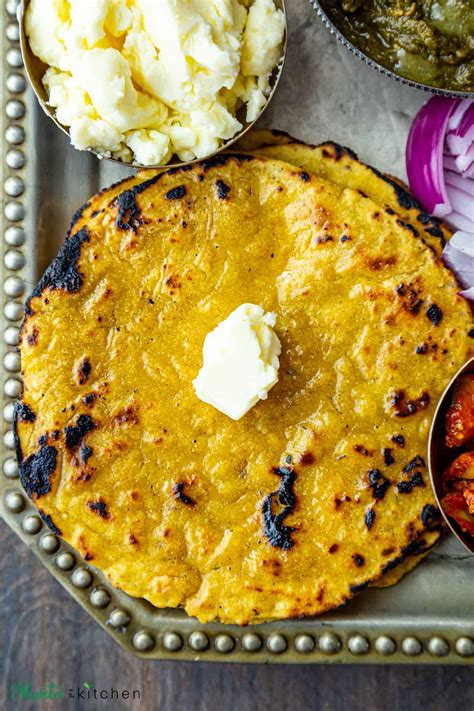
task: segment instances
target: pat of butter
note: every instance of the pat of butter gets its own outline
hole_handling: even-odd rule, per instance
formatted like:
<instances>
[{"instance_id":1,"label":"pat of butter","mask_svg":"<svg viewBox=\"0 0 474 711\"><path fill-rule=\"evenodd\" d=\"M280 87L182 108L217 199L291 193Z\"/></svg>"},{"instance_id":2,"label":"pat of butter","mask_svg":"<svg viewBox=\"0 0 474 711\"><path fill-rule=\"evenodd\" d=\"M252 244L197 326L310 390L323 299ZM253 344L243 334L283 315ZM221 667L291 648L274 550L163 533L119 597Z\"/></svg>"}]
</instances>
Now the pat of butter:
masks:
<instances>
[{"instance_id":1,"label":"pat of butter","mask_svg":"<svg viewBox=\"0 0 474 711\"><path fill-rule=\"evenodd\" d=\"M269 390L278 382L279 356L281 352L281 344L273 328L276 322L276 313L267 313L259 306L247 303L238 307L205 338L203 349L203 365L197 377L193 382L197 396L202 401L211 405L233 419L238 420L244 415L260 400L267 399Z\"/></svg>"}]
</instances>

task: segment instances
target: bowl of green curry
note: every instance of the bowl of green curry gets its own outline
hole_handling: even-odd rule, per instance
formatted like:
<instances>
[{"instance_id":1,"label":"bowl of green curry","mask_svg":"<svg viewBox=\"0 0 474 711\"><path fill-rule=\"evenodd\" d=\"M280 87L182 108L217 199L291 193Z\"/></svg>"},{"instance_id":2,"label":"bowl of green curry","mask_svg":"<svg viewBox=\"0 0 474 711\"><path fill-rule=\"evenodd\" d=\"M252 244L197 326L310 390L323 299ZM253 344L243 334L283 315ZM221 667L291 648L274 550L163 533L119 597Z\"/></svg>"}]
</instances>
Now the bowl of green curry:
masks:
<instances>
[{"instance_id":1,"label":"bowl of green curry","mask_svg":"<svg viewBox=\"0 0 474 711\"><path fill-rule=\"evenodd\" d=\"M474 0L320 0L309 0L332 33L349 49L361 59L388 76L425 90L444 95L473 98L474 94Z\"/></svg>"}]
</instances>

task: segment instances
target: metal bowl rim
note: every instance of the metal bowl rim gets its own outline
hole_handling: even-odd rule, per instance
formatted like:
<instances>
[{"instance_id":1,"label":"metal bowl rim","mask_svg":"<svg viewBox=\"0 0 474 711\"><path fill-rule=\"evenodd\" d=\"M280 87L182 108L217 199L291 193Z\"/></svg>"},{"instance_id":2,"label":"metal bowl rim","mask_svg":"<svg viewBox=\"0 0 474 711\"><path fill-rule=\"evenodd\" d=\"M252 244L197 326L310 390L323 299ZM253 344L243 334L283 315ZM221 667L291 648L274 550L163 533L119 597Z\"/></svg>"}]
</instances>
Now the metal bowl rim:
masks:
<instances>
[{"instance_id":1,"label":"metal bowl rim","mask_svg":"<svg viewBox=\"0 0 474 711\"><path fill-rule=\"evenodd\" d=\"M428 443L428 469L431 485L440 511L450 530L461 544L472 554L474 554L474 540L471 546L466 542L464 534L460 535L459 531L455 528L451 519L446 514L441 504L441 500L438 491L439 487L438 482L439 476L435 475L432 459L433 443L439 415L443 411L447 396L454 384L466 371L469 372L471 368L474 373L474 355L464 363L457 371L444 390L437 403L433 416L429 432Z\"/></svg>"}]
</instances>

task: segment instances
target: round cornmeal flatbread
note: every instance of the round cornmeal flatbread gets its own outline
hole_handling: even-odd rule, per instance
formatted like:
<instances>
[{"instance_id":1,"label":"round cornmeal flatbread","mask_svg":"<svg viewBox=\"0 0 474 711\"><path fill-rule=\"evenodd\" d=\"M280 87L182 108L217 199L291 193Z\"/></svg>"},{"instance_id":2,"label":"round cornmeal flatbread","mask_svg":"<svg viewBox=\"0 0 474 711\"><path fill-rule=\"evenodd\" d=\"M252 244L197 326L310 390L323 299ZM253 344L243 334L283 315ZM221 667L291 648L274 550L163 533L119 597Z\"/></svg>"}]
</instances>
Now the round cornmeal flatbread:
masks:
<instances>
[{"instance_id":1,"label":"round cornmeal flatbread","mask_svg":"<svg viewBox=\"0 0 474 711\"><path fill-rule=\"evenodd\" d=\"M360 162L354 152L333 142L326 142L318 146L309 146L280 131L264 129L250 131L239 142L238 147L255 155L263 155L269 150L272 157L289 163L323 178L342 186L368 192L368 196L382 209L401 211L400 218L416 232L425 236L438 254L443 244L450 236L449 230L440 222L424 213L402 183L395 178L384 175L367 165ZM106 206L120 193L157 174L155 170L141 170L137 174L119 182L90 199L74 214L69 235L75 233L93 216ZM377 587L386 587L394 585L423 560L427 551L439 541L443 531L439 529L422 531L417 541L412 544L410 555L398 559L397 564L371 585Z\"/></svg>"},{"instance_id":2,"label":"round cornmeal flatbread","mask_svg":"<svg viewBox=\"0 0 474 711\"><path fill-rule=\"evenodd\" d=\"M21 340L24 392L15 414L21 481L46 520L119 587L160 607L182 606L200 619L242 624L319 613L342 604L392 568L413 549L422 533L439 525L425 465L428 427L438 395L470 353L471 313L453 277L422 240L358 191L332 184L278 161L259 157L226 155L190 168L163 173L111 197L69 239L29 299ZM204 337L237 306L249 301L277 314L276 330L282 343L280 380L268 396L237 423L196 398L192 382L201 366Z\"/></svg>"},{"instance_id":3,"label":"round cornmeal flatbread","mask_svg":"<svg viewBox=\"0 0 474 711\"><path fill-rule=\"evenodd\" d=\"M339 185L359 190L386 211L397 214L397 218L421 237L441 256L444 245L451 238L451 232L444 223L426 213L415 198L410 193L406 185L397 178L383 173L373 167L362 162L352 150L329 141L316 146L310 146L275 132L264 130L251 132L249 136L244 136L239 143L241 150L248 150L255 154L284 161Z\"/></svg>"}]
</instances>

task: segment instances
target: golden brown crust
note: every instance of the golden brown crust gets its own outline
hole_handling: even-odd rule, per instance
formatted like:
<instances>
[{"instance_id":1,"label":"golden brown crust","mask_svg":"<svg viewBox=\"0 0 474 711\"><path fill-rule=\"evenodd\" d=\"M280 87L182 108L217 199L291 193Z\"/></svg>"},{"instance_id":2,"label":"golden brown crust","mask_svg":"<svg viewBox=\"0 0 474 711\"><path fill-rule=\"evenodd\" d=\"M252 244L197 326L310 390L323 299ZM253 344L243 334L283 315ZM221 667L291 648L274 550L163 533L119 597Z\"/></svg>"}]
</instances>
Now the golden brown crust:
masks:
<instances>
[{"instance_id":1,"label":"golden brown crust","mask_svg":"<svg viewBox=\"0 0 474 711\"><path fill-rule=\"evenodd\" d=\"M440 255L444 245L450 238L452 233L445 224L427 214L410 193L407 186L400 180L360 161L353 151L334 142L326 142L316 146L309 146L293 139L280 144L272 144L272 132L256 132L251 141L253 153L285 161L301 168L317 176L343 186L359 190L368 196L384 210L394 211L402 221L418 234ZM261 146L255 145L262 141Z\"/></svg>"},{"instance_id":2,"label":"golden brown crust","mask_svg":"<svg viewBox=\"0 0 474 711\"><path fill-rule=\"evenodd\" d=\"M203 621L215 619L243 624L277 618L316 614L342 604L399 563L426 529L426 507L435 507L425 467L426 433L437 397L469 352L470 313L450 272L439 263L433 252L393 215L380 212L371 199L275 160L245 156L223 156L187 170L170 171L101 195L101 214L81 216L62 252L35 291L20 338L25 389L16 419L22 482L38 506L60 532L119 587L158 606L181 606ZM277 312L277 331L283 344L280 378L270 397L237 423L196 399L191 383L200 367L203 337L236 306L247 300ZM435 325L426 312L435 303L443 318ZM415 353L420 341L437 345L422 356ZM193 505L176 496L180 489Z\"/></svg>"}]
</instances>

